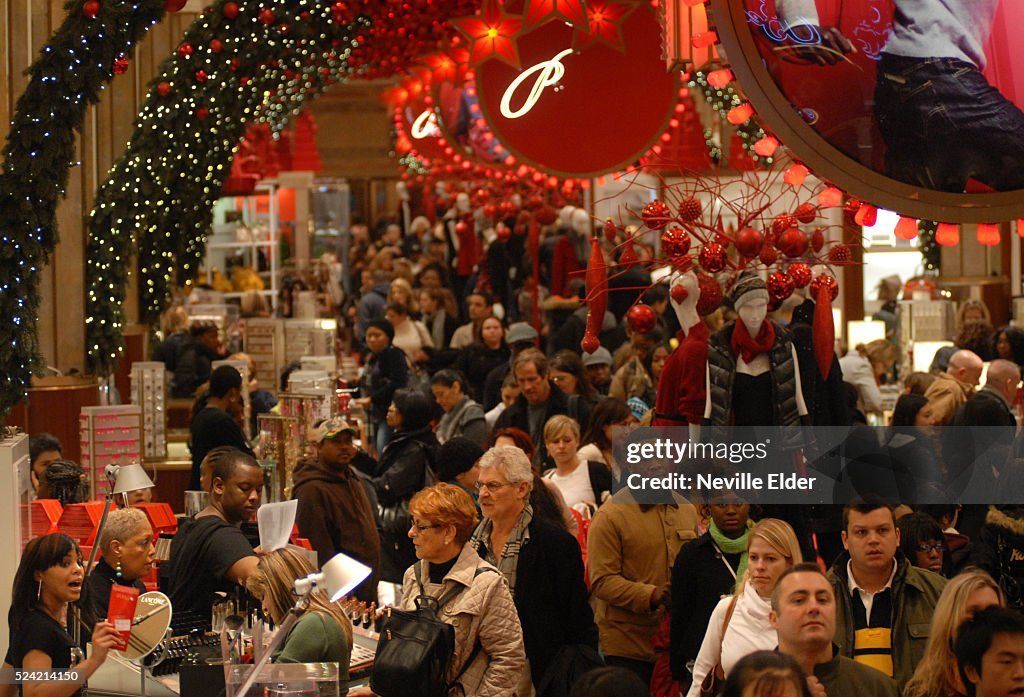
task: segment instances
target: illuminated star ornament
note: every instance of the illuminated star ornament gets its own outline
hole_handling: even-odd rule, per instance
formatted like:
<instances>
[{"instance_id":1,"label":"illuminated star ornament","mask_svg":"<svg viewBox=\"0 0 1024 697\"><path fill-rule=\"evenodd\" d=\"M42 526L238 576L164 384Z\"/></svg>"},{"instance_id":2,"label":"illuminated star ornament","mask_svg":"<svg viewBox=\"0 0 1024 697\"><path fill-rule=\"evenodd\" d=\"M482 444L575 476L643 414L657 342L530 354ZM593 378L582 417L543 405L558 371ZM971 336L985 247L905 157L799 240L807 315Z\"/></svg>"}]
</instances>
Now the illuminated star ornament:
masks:
<instances>
[{"instance_id":1,"label":"illuminated star ornament","mask_svg":"<svg viewBox=\"0 0 1024 697\"><path fill-rule=\"evenodd\" d=\"M584 4L583 0L527 0L523 15L527 26L532 28L551 20L560 19L569 23L577 30L586 31L588 24L587 9Z\"/></svg>"},{"instance_id":2,"label":"illuminated star ornament","mask_svg":"<svg viewBox=\"0 0 1024 697\"><path fill-rule=\"evenodd\" d=\"M603 43L620 52L625 52L625 46L621 28L628 15L640 4L627 0L597 0L586 7L589 24L589 28L577 29L574 35L574 45L578 47L594 43Z\"/></svg>"},{"instance_id":3,"label":"illuminated star ornament","mask_svg":"<svg viewBox=\"0 0 1024 697\"><path fill-rule=\"evenodd\" d=\"M497 58L518 69L520 64L516 39L524 25L521 17L506 14L497 0L485 0L478 15L450 20L452 24L470 40L470 63L477 65L491 58Z\"/></svg>"}]
</instances>

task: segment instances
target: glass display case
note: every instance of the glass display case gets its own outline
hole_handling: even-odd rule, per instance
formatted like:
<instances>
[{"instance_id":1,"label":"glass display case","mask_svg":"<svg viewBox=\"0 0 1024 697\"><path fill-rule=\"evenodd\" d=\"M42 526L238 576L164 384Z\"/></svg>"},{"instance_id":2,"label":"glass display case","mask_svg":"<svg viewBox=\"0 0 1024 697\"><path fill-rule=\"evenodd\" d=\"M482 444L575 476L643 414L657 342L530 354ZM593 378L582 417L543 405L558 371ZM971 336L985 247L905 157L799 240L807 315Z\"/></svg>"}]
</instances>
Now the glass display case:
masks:
<instances>
[{"instance_id":1,"label":"glass display case","mask_svg":"<svg viewBox=\"0 0 1024 697\"><path fill-rule=\"evenodd\" d=\"M252 687L243 694L239 691L253 669L253 665L245 664L232 665L228 669L226 684L226 697L338 697L340 693L338 664L334 663L282 663L265 665L260 671Z\"/></svg>"}]
</instances>

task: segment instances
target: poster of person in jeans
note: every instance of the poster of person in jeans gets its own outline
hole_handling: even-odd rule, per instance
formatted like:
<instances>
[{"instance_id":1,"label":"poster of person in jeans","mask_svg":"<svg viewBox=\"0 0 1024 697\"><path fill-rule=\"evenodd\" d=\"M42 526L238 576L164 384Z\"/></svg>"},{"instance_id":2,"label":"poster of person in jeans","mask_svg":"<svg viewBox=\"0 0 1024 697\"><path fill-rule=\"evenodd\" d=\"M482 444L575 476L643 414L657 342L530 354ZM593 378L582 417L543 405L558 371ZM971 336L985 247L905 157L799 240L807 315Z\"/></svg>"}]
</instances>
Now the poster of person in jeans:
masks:
<instances>
[{"instance_id":1,"label":"poster of person in jeans","mask_svg":"<svg viewBox=\"0 0 1024 697\"><path fill-rule=\"evenodd\" d=\"M1010 35L1014 28L1024 27L1024 3L1001 0L741 0L761 53L778 86L811 126L837 149L894 179L946 193L1024 190L1024 57L1024 46Z\"/></svg>"}]
</instances>

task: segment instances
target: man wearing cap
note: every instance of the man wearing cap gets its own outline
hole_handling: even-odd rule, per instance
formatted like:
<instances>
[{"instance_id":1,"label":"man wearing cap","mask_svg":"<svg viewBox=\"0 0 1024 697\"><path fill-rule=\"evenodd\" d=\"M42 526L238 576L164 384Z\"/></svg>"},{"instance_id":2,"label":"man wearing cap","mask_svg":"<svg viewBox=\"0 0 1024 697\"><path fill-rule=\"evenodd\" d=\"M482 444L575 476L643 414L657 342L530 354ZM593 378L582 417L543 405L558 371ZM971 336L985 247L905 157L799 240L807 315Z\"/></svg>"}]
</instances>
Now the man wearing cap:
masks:
<instances>
[{"instance_id":1,"label":"man wearing cap","mask_svg":"<svg viewBox=\"0 0 1024 697\"><path fill-rule=\"evenodd\" d=\"M535 347L538 335L535 329L529 324L525 322L518 322L510 325L506 334L506 341L510 348L511 354L508 364L501 365L491 370L485 381L483 407L485 412L490 411L501 402L501 387L505 378L509 373L516 356L524 350Z\"/></svg>"},{"instance_id":2,"label":"man wearing cap","mask_svg":"<svg viewBox=\"0 0 1024 697\"><path fill-rule=\"evenodd\" d=\"M375 468L371 457L356 447L357 429L341 418L333 418L322 423L315 432L314 441L317 445L317 457L301 460L294 474L293 496L298 502L296 521L301 536L307 538L317 553L320 567L340 551L373 568L371 576L358 587L354 594L361 600L375 603L380 564L380 539L376 525L376 513L363 482L352 466L362 464L360 469L371 471Z\"/></svg>"},{"instance_id":3,"label":"man wearing cap","mask_svg":"<svg viewBox=\"0 0 1024 697\"><path fill-rule=\"evenodd\" d=\"M611 366L613 358L607 348L602 346L592 353L584 352L582 359L588 381L602 396L607 396L612 380Z\"/></svg>"}]
</instances>

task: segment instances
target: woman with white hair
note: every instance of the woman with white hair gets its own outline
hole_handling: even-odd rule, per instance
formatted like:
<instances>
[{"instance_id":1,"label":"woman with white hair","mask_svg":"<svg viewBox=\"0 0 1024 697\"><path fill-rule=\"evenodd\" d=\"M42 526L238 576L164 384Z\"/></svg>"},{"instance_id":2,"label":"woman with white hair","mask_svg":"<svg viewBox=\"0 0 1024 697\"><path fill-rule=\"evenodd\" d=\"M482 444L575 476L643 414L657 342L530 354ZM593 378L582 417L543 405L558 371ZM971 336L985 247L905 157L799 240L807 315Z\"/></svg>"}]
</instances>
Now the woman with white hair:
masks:
<instances>
[{"instance_id":1,"label":"woman with white hair","mask_svg":"<svg viewBox=\"0 0 1024 697\"><path fill-rule=\"evenodd\" d=\"M484 517L469 543L483 559L494 566L506 577L521 621L529 669L516 695L532 695L534 687L540 684L550 666L557 665L555 659L562 648L583 645L597 649L597 633L584 579L584 570L579 545L571 535L534 516L529 501L534 479L530 460L520 448L511 446L496 446L487 451L479 461L478 502Z\"/></svg>"},{"instance_id":2,"label":"woman with white hair","mask_svg":"<svg viewBox=\"0 0 1024 697\"><path fill-rule=\"evenodd\" d=\"M153 530L145 513L136 508L125 508L111 511L108 516L99 541L101 556L95 567L86 579L80 604L85 622L91 627L107 615L112 585L134 587L142 594L147 590L142 580L153 568L155 547Z\"/></svg>"}]
</instances>

